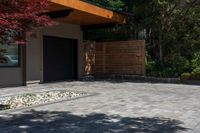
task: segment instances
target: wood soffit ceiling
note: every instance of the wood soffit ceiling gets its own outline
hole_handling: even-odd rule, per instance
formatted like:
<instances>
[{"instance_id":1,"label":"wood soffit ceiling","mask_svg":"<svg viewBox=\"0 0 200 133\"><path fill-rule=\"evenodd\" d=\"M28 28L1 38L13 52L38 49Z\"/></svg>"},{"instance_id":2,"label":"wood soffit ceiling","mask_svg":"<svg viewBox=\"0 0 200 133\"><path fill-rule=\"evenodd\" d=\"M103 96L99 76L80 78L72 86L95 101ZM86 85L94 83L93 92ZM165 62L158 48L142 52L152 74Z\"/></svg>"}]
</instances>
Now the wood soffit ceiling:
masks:
<instances>
[{"instance_id":1,"label":"wood soffit ceiling","mask_svg":"<svg viewBox=\"0 0 200 133\"><path fill-rule=\"evenodd\" d=\"M91 4L78 0L49 0L49 8L48 12L49 12L54 15L54 19L57 12L59 16L55 19L62 22L66 22L81 25L81 26L94 25L102 24L117 23L122 24L126 22L126 16L123 15L110 10L99 7L95 5ZM63 15L61 18L61 15L59 13L61 13L61 11L63 11ZM66 16L64 13L68 11L66 14Z\"/></svg>"}]
</instances>

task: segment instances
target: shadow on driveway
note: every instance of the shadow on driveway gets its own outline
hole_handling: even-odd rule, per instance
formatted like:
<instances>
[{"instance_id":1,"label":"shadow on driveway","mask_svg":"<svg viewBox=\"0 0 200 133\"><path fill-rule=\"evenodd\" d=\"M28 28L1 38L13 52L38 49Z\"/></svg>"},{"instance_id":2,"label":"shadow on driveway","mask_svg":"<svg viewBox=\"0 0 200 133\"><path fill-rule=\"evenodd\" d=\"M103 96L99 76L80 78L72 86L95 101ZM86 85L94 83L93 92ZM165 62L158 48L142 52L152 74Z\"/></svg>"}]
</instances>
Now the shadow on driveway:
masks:
<instances>
[{"instance_id":1,"label":"shadow on driveway","mask_svg":"<svg viewBox=\"0 0 200 133\"><path fill-rule=\"evenodd\" d=\"M188 129L181 126L183 123L177 120L168 119L164 118L151 118L141 117L135 118L129 117L113 116L109 116L105 114L101 114L95 113L87 115L74 115L69 112L58 112L40 111L36 111L32 110L30 111L24 112L24 114L13 115L9 115L9 117L0 117L0 132L3 133L14 133L12 132L19 133L56 133L54 132L61 133L172 133L184 131L187 131Z\"/></svg>"}]
</instances>

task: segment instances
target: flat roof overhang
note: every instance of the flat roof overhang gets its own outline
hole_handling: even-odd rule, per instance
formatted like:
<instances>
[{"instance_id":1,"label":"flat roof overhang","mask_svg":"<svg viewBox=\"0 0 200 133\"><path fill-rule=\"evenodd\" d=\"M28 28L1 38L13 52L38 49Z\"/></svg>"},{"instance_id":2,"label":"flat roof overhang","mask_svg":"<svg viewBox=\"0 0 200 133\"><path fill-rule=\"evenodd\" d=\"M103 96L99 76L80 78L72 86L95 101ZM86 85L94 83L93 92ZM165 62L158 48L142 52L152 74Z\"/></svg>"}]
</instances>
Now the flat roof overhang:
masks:
<instances>
[{"instance_id":1,"label":"flat roof overhang","mask_svg":"<svg viewBox=\"0 0 200 133\"><path fill-rule=\"evenodd\" d=\"M122 24L126 23L127 16L126 18L126 16L108 9L97 6L90 3L85 2L80 0L49 0L49 6L48 13L55 16L56 16L57 13L58 17L57 18L55 17L56 20L64 22L76 24L82 26L98 25L107 24L111 24L115 23Z\"/></svg>"}]
</instances>

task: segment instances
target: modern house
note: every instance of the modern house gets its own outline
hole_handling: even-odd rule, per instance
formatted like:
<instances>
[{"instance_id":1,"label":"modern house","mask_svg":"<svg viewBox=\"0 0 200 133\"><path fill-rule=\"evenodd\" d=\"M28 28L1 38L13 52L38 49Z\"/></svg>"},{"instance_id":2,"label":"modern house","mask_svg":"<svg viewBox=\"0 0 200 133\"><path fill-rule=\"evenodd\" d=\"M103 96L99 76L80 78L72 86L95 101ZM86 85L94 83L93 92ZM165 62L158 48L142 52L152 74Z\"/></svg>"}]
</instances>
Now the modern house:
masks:
<instances>
[{"instance_id":1,"label":"modern house","mask_svg":"<svg viewBox=\"0 0 200 133\"><path fill-rule=\"evenodd\" d=\"M4 57L4 59L0 59L0 86L22 85L23 84L37 82L39 83L69 80L75 80L81 78L83 75L84 68L83 61L83 29L85 29L105 25L121 23L125 23L126 19L126 16L110 10L95 5L84 1L78 0L49 0L49 11L47 14L54 19L59 22L59 24L51 27L42 28L34 30L32 35L27 37L28 42L26 46L10 46L0 45L0 47L6 50Z\"/></svg>"}]
</instances>

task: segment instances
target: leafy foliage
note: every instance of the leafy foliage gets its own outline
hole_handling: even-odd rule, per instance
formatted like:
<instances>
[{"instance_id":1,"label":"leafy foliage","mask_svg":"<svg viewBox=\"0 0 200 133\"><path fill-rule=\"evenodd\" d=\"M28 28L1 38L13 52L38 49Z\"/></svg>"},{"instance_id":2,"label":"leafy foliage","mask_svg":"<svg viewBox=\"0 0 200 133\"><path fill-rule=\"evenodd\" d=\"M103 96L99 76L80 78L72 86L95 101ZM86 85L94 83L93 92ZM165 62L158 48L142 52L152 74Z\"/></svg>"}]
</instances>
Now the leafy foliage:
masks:
<instances>
[{"instance_id":1,"label":"leafy foliage","mask_svg":"<svg viewBox=\"0 0 200 133\"><path fill-rule=\"evenodd\" d=\"M191 79L196 80L200 80L200 67L198 67L192 71L191 75Z\"/></svg>"},{"instance_id":2,"label":"leafy foliage","mask_svg":"<svg viewBox=\"0 0 200 133\"><path fill-rule=\"evenodd\" d=\"M25 33L33 27L44 26L49 26L53 24L53 20L52 22L47 16L43 15L47 8L48 4L47 0L1 0L0 3L0 44L8 44L15 43L20 44L25 43Z\"/></svg>"},{"instance_id":3,"label":"leafy foliage","mask_svg":"<svg viewBox=\"0 0 200 133\"><path fill-rule=\"evenodd\" d=\"M195 68L191 73L183 73L181 76L181 80L200 80L200 67Z\"/></svg>"},{"instance_id":4,"label":"leafy foliage","mask_svg":"<svg viewBox=\"0 0 200 133\"><path fill-rule=\"evenodd\" d=\"M157 76L170 77L176 77L180 76L184 72L190 72L194 69L199 66L199 62L200 42L200 0L180 0L182 1L174 0L153 0L149 1L145 0L120 0L120 2L114 0L110 0L115 4L102 3L98 0L94 1L105 6L122 12L128 14L128 23L122 26L118 25L115 27L98 30L94 30L86 31L85 39L89 40L104 41L120 40L141 39L146 39L146 44L147 52L151 60L148 59L147 67L147 71L149 75ZM114 4L116 8L112 8ZM104 2L108 1L108 0L104 0Z\"/></svg>"},{"instance_id":5,"label":"leafy foliage","mask_svg":"<svg viewBox=\"0 0 200 133\"><path fill-rule=\"evenodd\" d=\"M175 56L175 57L171 59L171 57L168 61L164 62L160 61L161 60L157 60L153 61L155 60L148 61L146 68L147 74L148 76L163 77L177 77L186 71L189 71L189 63L187 59L183 57L179 56Z\"/></svg>"},{"instance_id":6,"label":"leafy foliage","mask_svg":"<svg viewBox=\"0 0 200 133\"><path fill-rule=\"evenodd\" d=\"M194 69L198 67L200 67L200 51L194 54L194 58L192 60L192 68Z\"/></svg>"},{"instance_id":7,"label":"leafy foliage","mask_svg":"<svg viewBox=\"0 0 200 133\"><path fill-rule=\"evenodd\" d=\"M191 74L189 73L183 73L180 78L182 80L190 80Z\"/></svg>"},{"instance_id":8,"label":"leafy foliage","mask_svg":"<svg viewBox=\"0 0 200 133\"><path fill-rule=\"evenodd\" d=\"M109 9L115 10L122 11L124 6L124 3L120 0L90 0L90 1L102 6L106 7L107 8L111 8Z\"/></svg>"}]
</instances>

